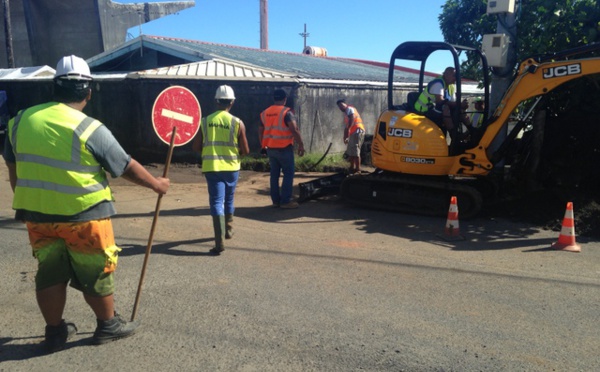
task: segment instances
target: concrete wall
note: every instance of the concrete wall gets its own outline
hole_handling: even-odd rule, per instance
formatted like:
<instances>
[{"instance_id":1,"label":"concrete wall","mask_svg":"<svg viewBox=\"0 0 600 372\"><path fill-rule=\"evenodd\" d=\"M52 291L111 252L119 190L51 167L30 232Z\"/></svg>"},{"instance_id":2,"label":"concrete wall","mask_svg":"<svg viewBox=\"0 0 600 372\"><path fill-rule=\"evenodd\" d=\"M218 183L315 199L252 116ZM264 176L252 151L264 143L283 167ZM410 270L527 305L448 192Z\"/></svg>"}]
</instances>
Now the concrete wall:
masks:
<instances>
[{"instance_id":1,"label":"concrete wall","mask_svg":"<svg viewBox=\"0 0 600 372\"><path fill-rule=\"evenodd\" d=\"M116 47L124 42L129 28L196 6L195 1L143 2L128 4L115 3L110 0L10 0L10 20L15 67L41 66L46 65L54 67L61 56L74 54L86 59ZM2 23L0 30L0 38L5 46L4 8L0 6L0 19ZM0 68L8 67L6 47L0 47Z\"/></svg>"},{"instance_id":2,"label":"concrete wall","mask_svg":"<svg viewBox=\"0 0 600 372\"><path fill-rule=\"evenodd\" d=\"M344 86L329 84L299 84L295 92L296 99L294 109L297 115L305 146L308 152L323 152L332 142L331 153L342 152L347 148L343 142L344 119L343 114L336 105L336 101L341 98L346 99L347 103L356 107L362 118L367 133L373 133L379 114L387 108L387 87L381 86L376 87L350 84Z\"/></svg>"},{"instance_id":3,"label":"concrete wall","mask_svg":"<svg viewBox=\"0 0 600 372\"><path fill-rule=\"evenodd\" d=\"M26 23L26 18L22 0L10 0L9 4L10 8L10 19L14 62L16 66L33 66L33 63ZM2 40L2 48L0 48L0 67L4 68L8 67L6 44L6 40L4 8L0 6L0 14L2 21L2 27L0 27L0 40Z\"/></svg>"},{"instance_id":4,"label":"concrete wall","mask_svg":"<svg viewBox=\"0 0 600 372\"><path fill-rule=\"evenodd\" d=\"M343 115L336 105L336 100L342 97L358 109L365 123L367 133L372 133L379 114L387 108L387 92L385 87L348 84L344 85L290 82L279 84L269 81L259 82L255 81L239 82L225 82L232 86L237 98L231 112L243 120L247 128L247 135L252 152L259 152L258 129L260 112L273 103L272 93L275 88L285 89L289 95L287 105L295 111L307 151L313 153L323 153L332 142L331 153L341 152L345 150L343 142ZM152 108L156 98L162 90L173 85L181 85L191 90L199 100L203 117L215 111L214 92L218 86L225 83L221 80L206 80L127 79L123 80L99 80L95 82L92 99L85 109L86 114L98 119L108 127L126 150L139 160L145 162L165 162L168 146L161 141L154 132L152 121ZM51 100L52 96L52 82L48 80L0 81L0 90L7 90L10 115L14 116L18 110ZM192 152L190 143L174 149L173 162L197 162L197 156Z\"/></svg>"}]
</instances>

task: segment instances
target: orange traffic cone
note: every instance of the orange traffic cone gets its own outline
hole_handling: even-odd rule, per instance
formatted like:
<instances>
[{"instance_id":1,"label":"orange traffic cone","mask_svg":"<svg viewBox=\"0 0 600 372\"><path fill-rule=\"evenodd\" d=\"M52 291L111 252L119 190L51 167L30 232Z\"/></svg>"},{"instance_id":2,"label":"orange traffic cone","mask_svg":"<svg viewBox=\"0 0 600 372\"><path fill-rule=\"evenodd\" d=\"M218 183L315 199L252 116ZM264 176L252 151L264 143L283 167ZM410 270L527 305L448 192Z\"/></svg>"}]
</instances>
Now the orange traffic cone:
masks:
<instances>
[{"instance_id":1,"label":"orange traffic cone","mask_svg":"<svg viewBox=\"0 0 600 372\"><path fill-rule=\"evenodd\" d=\"M567 251L572 252L581 252L581 247L576 243L575 236L573 206L573 202L568 202L567 205L562 225L561 232L556 243L552 244L552 248L559 250Z\"/></svg>"},{"instance_id":2,"label":"orange traffic cone","mask_svg":"<svg viewBox=\"0 0 600 372\"><path fill-rule=\"evenodd\" d=\"M464 237L460 235L459 223L458 218L458 212L457 197L452 195L449 210L443 238L447 240L464 240Z\"/></svg>"}]
</instances>

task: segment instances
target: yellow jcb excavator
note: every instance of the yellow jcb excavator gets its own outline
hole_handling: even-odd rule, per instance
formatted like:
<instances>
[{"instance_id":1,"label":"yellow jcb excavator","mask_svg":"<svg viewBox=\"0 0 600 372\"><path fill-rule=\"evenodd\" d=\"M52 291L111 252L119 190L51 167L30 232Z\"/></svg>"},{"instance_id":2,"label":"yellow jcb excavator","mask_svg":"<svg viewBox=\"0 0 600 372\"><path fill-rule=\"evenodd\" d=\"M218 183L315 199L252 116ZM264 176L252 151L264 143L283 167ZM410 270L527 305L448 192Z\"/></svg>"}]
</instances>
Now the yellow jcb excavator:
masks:
<instances>
[{"instance_id":1,"label":"yellow jcb excavator","mask_svg":"<svg viewBox=\"0 0 600 372\"><path fill-rule=\"evenodd\" d=\"M388 82L388 109L380 115L374 131L371 146L371 161L376 170L371 173L342 177L339 191L345 201L364 207L430 215L446 215L451 196L457 196L461 217L467 218L476 215L480 210L484 201L497 198L504 182L511 177L510 172L524 167L515 162L532 162L531 156L539 156L539 152L531 151L524 155L522 141L535 132L535 107L544 96L558 86L575 79L600 73L600 56L589 57L600 50L600 42L560 52L528 58L521 62L512 82L492 115L485 114L483 125L476 131L462 134L459 109L451 115L455 126L448 134L452 140L449 145L447 136L438 125L414 109L413 102L426 86L424 65L432 53L442 50L452 53L456 72L456 102L462 101L459 53L465 51L480 57L483 74L485 108L489 107L488 67L485 55L476 49L439 42L405 42L396 48L391 57ZM396 98L401 96L394 90L401 78L395 77L397 62L402 60L419 61L421 65L419 91L409 93L407 102L396 104ZM520 148L521 153L516 157L514 148Z\"/></svg>"}]
</instances>

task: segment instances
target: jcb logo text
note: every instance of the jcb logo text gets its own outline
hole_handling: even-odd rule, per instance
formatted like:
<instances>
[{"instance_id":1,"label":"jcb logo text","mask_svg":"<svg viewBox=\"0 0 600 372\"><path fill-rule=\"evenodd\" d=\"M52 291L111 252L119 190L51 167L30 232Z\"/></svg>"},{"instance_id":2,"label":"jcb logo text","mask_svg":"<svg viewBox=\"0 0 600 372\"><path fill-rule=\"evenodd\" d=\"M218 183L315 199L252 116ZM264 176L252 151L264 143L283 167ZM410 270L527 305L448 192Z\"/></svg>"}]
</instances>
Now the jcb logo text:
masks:
<instances>
[{"instance_id":1,"label":"jcb logo text","mask_svg":"<svg viewBox=\"0 0 600 372\"><path fill-rule=\"evenodd\" d=\"M408 129L396 128L389 128L387 135L393 137L412 138L412 130Z\"/></svg>"},{"instance_id":2,"label":"jcb logo text","mask_svg":"<svg viewBox=\"0 0 600 372\"><path fill-rule=\"evenodd\" d=\"M543 78L546 79L565 76L570 75L581 74L581 64L570 64L572 65L560 66L543 70Z\"/></svg>"}]
</instances>

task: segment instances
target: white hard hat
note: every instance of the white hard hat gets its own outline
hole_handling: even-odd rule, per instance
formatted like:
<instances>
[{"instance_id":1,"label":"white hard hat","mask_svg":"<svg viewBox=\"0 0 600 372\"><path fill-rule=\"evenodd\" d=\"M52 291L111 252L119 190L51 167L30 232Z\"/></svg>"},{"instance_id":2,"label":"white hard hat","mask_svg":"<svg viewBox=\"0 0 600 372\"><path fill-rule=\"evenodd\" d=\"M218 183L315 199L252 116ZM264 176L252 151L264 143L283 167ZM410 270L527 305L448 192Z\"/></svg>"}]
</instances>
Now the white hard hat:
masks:
<instances>
[{"instance_id":1,"label":"white hard hat","mask_svg":"<svg viewBox=\"0 0 600 372\"><path fill-rule=\"evenodd\" d=\"M217 88L215 96L215 99L219 99L234 100L235 98L234 92L232 88L230 86L226 85L222 85Z\"/></svg>"},{"instance_id":2,"label":"white hard hat","mask_svg":"<svg viewBox=\"0 0 600 372\"><path fill-rule=\"evenodd\" d=\"M56 69L55 78L67 79L71 80L92 80L90 69L86 61L79 57L73 55L69 56L65 56L58 61Z\"/></svg>"}]
</instances>

